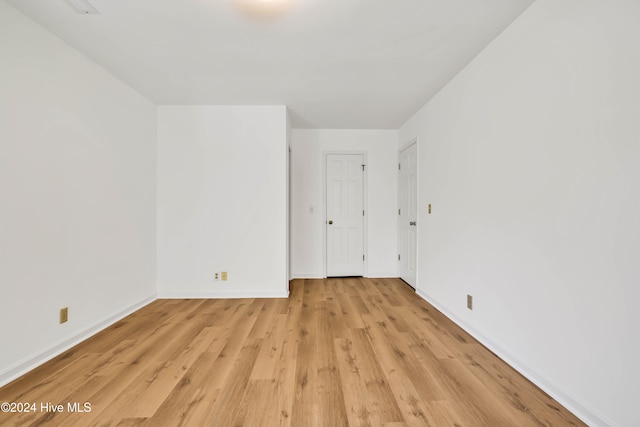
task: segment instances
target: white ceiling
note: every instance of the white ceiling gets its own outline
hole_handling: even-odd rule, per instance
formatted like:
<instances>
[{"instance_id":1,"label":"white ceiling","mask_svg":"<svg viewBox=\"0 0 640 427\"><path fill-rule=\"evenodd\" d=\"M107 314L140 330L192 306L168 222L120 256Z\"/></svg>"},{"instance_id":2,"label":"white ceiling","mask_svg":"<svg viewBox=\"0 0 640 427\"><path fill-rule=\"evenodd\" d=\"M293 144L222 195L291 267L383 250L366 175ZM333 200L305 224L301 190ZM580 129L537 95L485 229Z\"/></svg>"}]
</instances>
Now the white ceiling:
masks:
<instances>
[{"instance_id":1,"label":"white ceiling","mask_svg":"<svg viewBox=\"0 0 640 427\"><path fill-rule=\"evenodd\" d=\"M244 15L232 0L89 0L101 13L97 15L76 14L63 0L6 0L10 3L157 104L287 104L294 128L338 128L395 129L401 125L469 62L535 0L293 0L292 8L281 17L266 19Z\"/></svg>"}]
</instances>

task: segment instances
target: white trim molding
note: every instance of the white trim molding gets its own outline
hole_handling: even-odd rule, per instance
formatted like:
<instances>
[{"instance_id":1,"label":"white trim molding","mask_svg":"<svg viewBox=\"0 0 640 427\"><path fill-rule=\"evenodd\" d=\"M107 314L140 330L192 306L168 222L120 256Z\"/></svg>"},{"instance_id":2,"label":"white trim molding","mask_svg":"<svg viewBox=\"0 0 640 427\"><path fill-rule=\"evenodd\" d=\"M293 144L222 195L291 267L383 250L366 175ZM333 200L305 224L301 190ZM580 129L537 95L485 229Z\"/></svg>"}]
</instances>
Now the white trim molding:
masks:
<instances>
[{"instance_id":1,"label":"white trim molding","mask_svg":"<svg viewBox=\"0 0 640 427\"><path fill-rule=\"evenodd\" d=\"M57 344L51 346L38 353L28 357L8 367L0 373L0 387L5 385L54 358L98 333L138 310L156 300L156 296L152 295L135 304L100 322Z\"/></svg>"},{"instance_id":2,"label":"white trim molding","mask_svg":"<svg viewBox=\"0 0 640 427\"><path fill-rule=\"evenodd\" d=\"M275 298L289 298L289 291L279 292L247 292L231 291L229 292L163 292L158 294L158 299L252 299Z\"/></svg>"},{"instance_id":3,"label":"white trim molding","mask_svg":"<svg viewBox=\"0 0 640 427\"><path fill-rule=\"evenodd\" d=\"M515 357L502 349L501 346L489 339L439 304L424 292L416 288L416 293L422 298L467 332L488 349L526 378L570 411L588 425L593 426L608 427L616 425L613 421L609 420L604 416L588 409L569 393L556 386L549 380L532 369L522 363Z\"/></svg>"}]
</instances>

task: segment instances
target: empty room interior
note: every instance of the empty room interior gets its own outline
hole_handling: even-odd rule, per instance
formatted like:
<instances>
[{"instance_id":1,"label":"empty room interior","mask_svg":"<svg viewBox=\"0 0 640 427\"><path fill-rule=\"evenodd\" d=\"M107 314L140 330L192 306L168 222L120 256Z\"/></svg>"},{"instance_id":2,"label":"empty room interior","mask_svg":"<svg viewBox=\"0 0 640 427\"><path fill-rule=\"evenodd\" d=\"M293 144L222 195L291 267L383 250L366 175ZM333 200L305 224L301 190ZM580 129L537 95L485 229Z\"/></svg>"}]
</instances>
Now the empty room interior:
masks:
<instances>
[{"instance_id":1,"label":"empty room interior","mask_svg":"<svg viewBox=\"0 0 640 427\"><path fill-rule=\"evenodd\" d=\"M640 316L634 307L640 295L640 0L0 0L0 425L78 425L499 426L640 426L637 398L640 381Z\"/></svg>"}]
</instances>

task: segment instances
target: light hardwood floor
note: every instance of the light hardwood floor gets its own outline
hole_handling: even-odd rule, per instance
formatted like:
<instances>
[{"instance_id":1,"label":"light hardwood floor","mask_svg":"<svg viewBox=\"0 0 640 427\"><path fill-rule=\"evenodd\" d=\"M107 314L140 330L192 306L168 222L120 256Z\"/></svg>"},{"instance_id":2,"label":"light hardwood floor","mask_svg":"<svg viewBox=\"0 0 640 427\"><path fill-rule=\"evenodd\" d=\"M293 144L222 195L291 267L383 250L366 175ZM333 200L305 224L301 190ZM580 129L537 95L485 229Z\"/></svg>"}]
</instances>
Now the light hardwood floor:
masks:
<instances>
[{"instance_id":1,"label":"light hardwood floor","mask_svg":"<svg viewBox=\"0 0 640 427\"><path fill-rule=\"evenodd\" d=\"M422 299L399 279L366 279L293 280L289 299L188 300L158 300L0 390L0 402L37 403L36 413L0 413L0 425L103 426L330 426L584 426L577 418L478 343ZM69 413L67 403L91 403L91 412ZM64 412L40 412L42 403L64 404Z\"/></svg>"}]
</instances>

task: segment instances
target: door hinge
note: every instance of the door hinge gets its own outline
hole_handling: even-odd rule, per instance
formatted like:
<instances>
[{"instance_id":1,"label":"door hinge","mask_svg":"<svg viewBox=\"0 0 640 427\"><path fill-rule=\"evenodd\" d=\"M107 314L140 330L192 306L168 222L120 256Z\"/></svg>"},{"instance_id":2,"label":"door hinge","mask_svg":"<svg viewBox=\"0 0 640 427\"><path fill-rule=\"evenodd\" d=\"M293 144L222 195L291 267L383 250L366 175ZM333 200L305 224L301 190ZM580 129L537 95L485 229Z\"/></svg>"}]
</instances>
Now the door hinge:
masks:
<instances>
[{"instance_id":1,"label":"door hinge","mask_svg":"<svg viewBox=\"0 0 640 427\"><path fill-rule=\"evenodd\" d=\"M365 261L365 256L364 253L362 259L363 257L363 261Z\"/></svg>"},{"instance_id":2,"label":"door hinge","mask_svg":"<svg viewBox=\"0 0 640 427\"><path fill-rule=\"evenodd\" d=\"M362 169L364 172L365 168L365 164L360 165L362 166Z\"/></svg>"},{"instance_id":3,"label":"door hinge","mask_svg":"<svg viewBox=\"0 0 640 427\"><path fill-rule=\"evenodd\" d=\"M398 170L401 170L401 165L402 164L398 163Z\"/></svg>"},{"instance_id":4,"label":"door hinge","mask_svg":"<svg viewBox=\"0 0 640 427\"><path fill-rule=\"evenodd\" d=\"M398 215L401 215L401 211L402 210L398 209Z\"/></svg>"},{"instance_id":5,"label":"door hinge","mask_svg":"<svg viewBox=\"0 0 640 427\"><path fill-rule=\"evenodd\" d=\"M363 216L365 216L365 210L363 210Z\"/></svg>"},{"instance_id":6,"label":"door hinge","mask_svg":"<svg viewBox=\"0 0 640 427\"><path fill-rule=\"evenodd\" d=\"M399 253L398 256L398 262L401 258L400 254Z\"/></svg>"}]
</instances>

